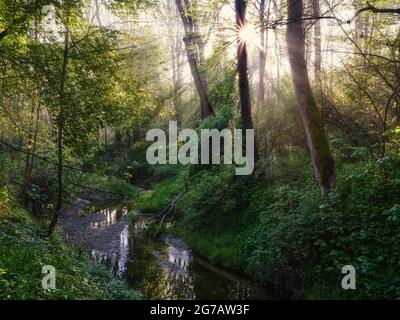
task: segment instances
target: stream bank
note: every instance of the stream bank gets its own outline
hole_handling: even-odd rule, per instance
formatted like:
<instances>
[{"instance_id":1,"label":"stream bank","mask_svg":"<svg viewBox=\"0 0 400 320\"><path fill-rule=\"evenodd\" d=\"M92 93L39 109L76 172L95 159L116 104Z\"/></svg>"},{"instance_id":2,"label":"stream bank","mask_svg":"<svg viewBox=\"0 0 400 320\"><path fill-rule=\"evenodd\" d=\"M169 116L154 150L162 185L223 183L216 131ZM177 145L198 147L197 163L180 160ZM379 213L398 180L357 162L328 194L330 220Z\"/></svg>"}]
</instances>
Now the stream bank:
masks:
<instances>
[{"instance_id":1,"label":"stream bank","mask_svg":"<svg viewBox=\"0 0 400 320\"><path fill-rule=\"evenodd\" d=\"M181 240L170 235L166 235L157 240L148 237L145 231L147 222L155 215L143 214L136 211L134 222L127 217L132 214L132 209L120 202L90 204L86 199L78 199L77 204L70 210L65 210L60 216L59 222L63 229L66 241L75 245L82 245L89 249L93 258L103 263L114 274L124 279L130 287L143 293L147 299L271 299L273 295L248 280L211 265L194 254L190 247Z\"/></svg>"}]
</instances>

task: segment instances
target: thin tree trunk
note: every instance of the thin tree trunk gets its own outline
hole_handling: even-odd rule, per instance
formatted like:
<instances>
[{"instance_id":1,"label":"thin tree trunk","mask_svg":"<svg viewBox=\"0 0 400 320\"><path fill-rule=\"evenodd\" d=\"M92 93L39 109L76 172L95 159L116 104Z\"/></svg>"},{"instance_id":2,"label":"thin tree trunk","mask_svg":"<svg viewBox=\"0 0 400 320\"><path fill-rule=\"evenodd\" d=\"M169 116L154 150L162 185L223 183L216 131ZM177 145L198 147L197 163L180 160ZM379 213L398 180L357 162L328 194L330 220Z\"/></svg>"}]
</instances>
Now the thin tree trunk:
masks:
<instances>
[{"instance_id":1,"label":"thin tree trunk","mask_svg":"<svg viewBox=\"0 0 400 320\"><path fill-rule=\"evenodd\" d=\"M102 26L102 24L100 16L100 5L99 1L101 0L97 0L93 1L95 2L95 15L99 26Z\"/></svg>"},{"instance_id":2,"label":"thin tree trunk","mask_svg":"<svg viewBox=\"0 0 400 320\"><path fill-rule=\"evenodd\" d=\"M316 19L314 23L314 53L315 51L314 60L314 84L316 87L316 100L320 107L322 119L325 119L325 107L323 99L324 99L323 91L322 76L321 77L322 71L322 50L321 27L321 23L320 16L321 18L320 1L318 0L312 0L313 15Z\"/></svg>"},{"instance_id":3,"label":"thin tree trunk","mask_svg":"<svg viewBox=\"0 0 400 320\"><path fill-rule=\"evenodd\" d=\"M69 49L69 3L66 1L64 11L65 9L65 20L64 25L65 29L64 42L63 61L62 65L60 82L59 93L59 102L60 106L59 108L58 123L57 146L57 155L58 159L57 178L58 192L54 215L49 227L49 236L53 233L58 220L59 213L62 207L63 199L63 134L65 122L65 110L64 106L65 102L65 86L67 75L67 71L69 55L68 51Z\"/></svg>"},{"instance_id":4,"label":"thin tree trunk","mask_svg":"<svg viewBox=\"0 0 400 320\"><path fill-rule=\"evenodd\" d=\"M24 182L22 190L22 201L25 207L27 205L27 192L31 183L31 179L33 167L34 157L35 152L36 148L36 143L37 139L39 118L40 112L39 107L36 108L36 118L34 114L35 112L35 107L32 107L32 118L35 117L36 119L32 121L32 126L34 126L33 133L29 132L28 142L29 141L28 145L26 149L27 151L25 163L24 176Z\"/></svg>"},{"instance_id":5,"label":"thin tree trunk","mask_svg":"<svg viewBox=\"0 0 400 320\"><path fill-rule=\"evenodd\" d=\"M39 124L40 110L40 106L38 106L37 110L36 121L36 125L33 138L32 150L31 155L28 173L28 178L31 179L33 167L34 160L35 158L37 142L37 137L39 129Z\"/></svg>"},{"instance_id":6,"label":"thin tree trunk","mask_svg":"<svg viewBox=\"0 0 400 320\"><path fill-rule=\"evenodd\" d=\"M182 20L185 31L185 36L183 40L184 41L189 65L194 82L200 99L201 113L201 118L203 119L215 113L214 112L209 99L207 92L205 83L202 78L198 65L198 58L199 54L197 48L196 42L193 40L194 30L193 19L189 13L185 10L181 0L175 0L178 10Z\"/></svg>"},{"instance_id":7,"label":"thin tree trunk","mask_svg":"<svg viewBox=\"0 0 400 320\"><path fill-rule=\"evenodd\" d=\"M122 142L122 135L121 131L117 129L115 132L115 143L117 146L121 146Z\"/></svg>"},{"instance_id":8,"label":"thin tree trunk","mask_svg":"<svg viewBox=\"0 0 400 320\"><path fill-rule=\"evenodd\" d=\"M28 204L27 197L27 192L30 186L33 167L34 157L35 152L36 148L37 137L39 125L40 108L39 106L35 107L34 104L31 109L31 122L29 130L27 151L25 164L24 175L24 182L22 190L22 202L26 208ZM34 36L34 40L37 41L38 39L38 18L39 17L35 16L34 23L35 29ZM38 92L36 92L36 96L38 96Z\"/></svg>"},{"instance_id":9,"label":"thin tree trunk","mask_svg":"<svg viewBox=\"0 0 400 320\"><path fill-rule=\"evenodd\" d=\"M180 98L181 80L181 67L180 63L181 45L180 29L173 22L167 26L169 26L169 37L171 57L172 71L173 95L173 101L174 107L176 114L176 118L178 122L179 127L181 123L180 114L181 96ZM173 17L177 14L177 10L172 0L167 0L166 4L168 12L168 15Z\"/></svg>"},{"instance_id":10,"label":"thin tree trunk","mask_svg":"<svg viewBox=\"0 0 400 320\"><path fill-rule=\"evenodd\" d=\"M293 80L295 90L300 114L306 134L309 149L315 175L320 187L322 193L325 194L332 188L334 181L334 163L322 120L315 100L310 85L305 58L305 36L301 19L303 15L303 1L299 0L288 0L288 20L287 33L286 37Z\"/></svg>"},{"instance_id":11,"label":"thin tree trunk","mask_svg":"<svg viewBox=\"0 0 400 320\"><path fill-rule=\"evenodd\" d=\"M316 19L314 25L314 44L315 48L314 67L314 79L316 84L320 86L321 84L321 74L322 66L321 43L321 24L320 20L321 14L319 0L312 0L313 12L313 16L317 18Z\"/></svg>"},{"instance_id":12,"label":"thin tree trunk","mask_svg":"<svg viewBox=\"0 0 400 320\"><path fill-rule=\"evenodd\" d=\"M266 7L265 0L260 0L259 16L259 20L261 25L260 32L260 38L259 61L259 80L258 97L257 101L259 107L264 106L265 102L265 78L266 56L267 45L266 42L266 34L267 34L265 26L265 13Z\"/></svg>"}]
</instances>

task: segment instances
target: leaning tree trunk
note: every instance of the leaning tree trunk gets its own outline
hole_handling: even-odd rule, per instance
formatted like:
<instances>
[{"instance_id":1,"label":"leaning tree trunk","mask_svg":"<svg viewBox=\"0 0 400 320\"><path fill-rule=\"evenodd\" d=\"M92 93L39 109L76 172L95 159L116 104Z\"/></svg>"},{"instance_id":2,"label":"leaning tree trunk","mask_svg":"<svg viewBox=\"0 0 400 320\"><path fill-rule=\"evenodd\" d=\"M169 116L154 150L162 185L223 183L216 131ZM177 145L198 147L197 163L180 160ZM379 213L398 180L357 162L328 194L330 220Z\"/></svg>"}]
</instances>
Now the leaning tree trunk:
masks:
<instances>
[{"instance_id":1,"label":"leaning tree trunk","mask_svg":"<svg viewBox=\"0 0 400 320\"><path fill-rule=\"evenodd\" d=\"M290 63L295 91L299 110L302 121L306 134L309 149L313 166L314 172L323 194L326 194L331 189L334 182L334 162L322 120L315 100L311 88L307 70L307 66L305 58L305 36L302 23L303 9L303 2L300 0L288 0L288 20L287 33L286 37Z\"/></svg>"},{"instance_id":2,"label":"leaning tree trunk","mask_svg":"<svg viewBox=\"0 0 400 320\"><path fill-rule=\"evenodd\" d=\"M203 79L199 70L198 63L198 58L199 54L197 49L197 45L193 38L194 38L195 34L193 18L190 12L190 8L185 9L183 5L181 0L175 0L178 10L182 20L185 32L184 41L189 65L194 82L200 99L201 113L201 118L204 119L214 113L212 106L209 100L205 83Z\"/></svg>"}]
</instances>

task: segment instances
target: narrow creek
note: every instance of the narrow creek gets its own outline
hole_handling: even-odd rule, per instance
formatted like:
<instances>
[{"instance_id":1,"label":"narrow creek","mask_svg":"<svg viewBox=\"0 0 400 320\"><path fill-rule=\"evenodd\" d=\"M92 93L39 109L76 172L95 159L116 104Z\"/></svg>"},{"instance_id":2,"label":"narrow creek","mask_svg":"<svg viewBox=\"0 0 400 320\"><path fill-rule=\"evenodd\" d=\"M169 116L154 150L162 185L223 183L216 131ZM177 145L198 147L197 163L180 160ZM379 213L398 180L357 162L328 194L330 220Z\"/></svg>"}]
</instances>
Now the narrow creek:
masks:
<instances>
[{"instance_id":1,"label":"narrow creek","mask_svg":"<svg viewBox=\"0 0 400 320\"><path fill-rule=\"evenodd\" d=\"M147 299L224 299L232 300L251 299L271 299L273 295L248 280L216 267L193 254L192 250L181 240L168 235L159 240L148 238L144 231L147 221L153 216L137 213L137 221L131 222L127 217L127 213L132 212L121 204L95 205L87 205L86 200L79 199L77 205L61 213L59 220L67 241L76 245L82 245L89 249L94 259L99 260L109 268L112 273L124 279L133 288L143 293Z\"/></svg>"}]
</instances>

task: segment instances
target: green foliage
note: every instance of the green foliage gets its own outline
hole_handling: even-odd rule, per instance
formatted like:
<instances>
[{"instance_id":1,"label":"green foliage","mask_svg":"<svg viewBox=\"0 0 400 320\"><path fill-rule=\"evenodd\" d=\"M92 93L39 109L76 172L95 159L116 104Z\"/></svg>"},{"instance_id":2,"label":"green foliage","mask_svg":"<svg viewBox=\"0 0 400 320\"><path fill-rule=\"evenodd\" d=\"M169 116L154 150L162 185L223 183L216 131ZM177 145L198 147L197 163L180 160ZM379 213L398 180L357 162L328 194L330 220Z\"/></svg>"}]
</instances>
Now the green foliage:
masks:
<instances>
[{"instance_id":1,"label":"green foliage","mask_svg":"<svg viewBox=\"0 0 400 320\"><path fill-rule=\"evenodd\" d=\"M88 187L94 190L98 189L109 192L116 195L122 195L126 199L134 199L138 194L138 186L133 185L126 181L112 176L101 176L93 174L89 174L81 178L82 184L76 191L87 191Z\"/></svg>"},{"instance_id":2,"label":"green foliage","mask_svg":"<svg viewBox=\"0 0 400 320\"><path fill-rule=\"evenodd\" d=\"M136 210L135 210L133 211L132 211L127 214L127 218L131 221L132 224L136 223L138 220L139 219L138 214Z\"/></svg>"},{"instance_id":3,"label":"green foliage","mask_svg":"<svg viewBox=\"0 0 400 320\"><path fill-rule=\"evenodd\" d=\"M398 157L400 156L400 126L397 126L391 130L386 131L384 134L385 138L387 138L388 139L389 151L391 153Z\"/></svg>"},{"instance_id":4,"label":"green foliage","mask_svg":"<svg viewBox=\"0 0 400 320\"><path fill-rule=\"evenodd\" d=\"M400 38L393 27L396 23L395 15L378 15L372 12L362 12L358 22L368 36L355 33L355 40L337 35L329 45L358 43L340 65L324 70L324 86L314 85L314 91L328 125L338 172L336 186L326 199L321 197L312 174L304 131L298 113L291 75L279 72L280 57L273 57L270 47L271 65L268 74L265 105L253 105L253 116L261 158L252 177L236 177L231 166L200 165L184 167L179 165L149 166L145 158L147 143L141 141L149 127L165 128L175 115L183 127L226 129L240 126L237 89L237 67L229 52L225 28L218 28L211 54L197 63L216 114L203 121L198 120L198 98L188 83L182 61L180 29L157 23L157 30L132 22L133 31L113 26L100 26L85 18L83 8L90 3L83 1L74 2L69 21L70 41L64 94L60 97L60 86L64 56L62 38L43 38L41 7L52 3L58 8L56 18L60 28L65 21L65 5L54 1L20 1L0 0L0 136L18 149L36 152L31 174L25 153L0 147L0 298L17 299L40 298L130 298L136 296L83 253L78 253L64 244L57 235L50 239L45 238L43 229L15 204L14 197L22 195L21 200L35 211L52 212L56 198L57 136L60 110L64 109L63 148L64 171L63 182L65 203L80 191L99 190L134 201L137 209L154 213L161 210L177 197L174 232L186 239L196 252L214 263L247 275L264 285L273 287L284 297L335 298L400 298L399 254L400 184L400 137L398 100L394 92L398 84L396 59ZM223 1L199 1L188 9L199 29L188 36L197 42L205 41ZM104 4L124 21L135 20L146 8L165 9L158 0L111 0ZM45 264L56 265L59 289L46 295L40 287L40 267ZM352 263L357 269L357 292L340 290L341 266ZM146 232L155 238L167 230L155 223ZM375 6L389 7L395 5L395 0L374 1ZM277 29L276 50L279 56L281 35ZM69 166L80 167L93 174L75 172ZM168 29L164 42L158 36ZM362 1L356 1L355 7L363 7ZM147 189L144 193L132 183ZM136 214L128 217L135 223ZM170 72L175 82L170 84ZM30 184L24 188L27 176ZM175 60L171 71L170 59Z\"/></svg>"},{"instance_id":5,"label":"green foliage","mask_svg":"<svg viewBox=\"0 0 400 320\"><path fill-rule=\"evenodd\" d=\"M4 200L4 194L0 192L0 205L2 209L0 219L0 299L137 299L142 296L129 288L120 280L114 277L101 265L91 259L85 251L74 249L64 244L60 236L56 234L50 239L46 237L46 231L23 211ZM56 270L56 289L48 292L42 289L41 282L43 275L41 271L44 265L53 265Z\"/></svg>"},{"instance_id":6,"label":"green foliage","mask_svg":"<svg viewBox=\"0 0 400 320\"><path fill-rule=\"evenodd\" d=\"M166 232L167 229L165 224L161 224L157 222L156 222L152 224L147 228L145 230L146 236L150 237L151 238L156 239Z\"/></svg>"},{"instance_id":7,"label":"green foliage","mask_svg":"<svg viewBox=\"0 0 400 320\"><path fill-rule=\"evenodd\" d=\"M172 199L176 195L183 191L182 188L182 180L180 176L168 179L158 184L154 190L149 190L145 191L136 199L134 203L134 207L145 212L157 213L158 212L166 207Z\"/></svg>"},{"instance_id":8,"label":"green foliage","mask_svg":"<svg viewBox=\"0 0 400 320\"><path fill-rule=\"evenodd\" d=\"M232 168L228 167L224 168L215 166L207 170L203 170L196 174L189 177L188 180L189 189L179 198L176 211L180 214L186 227L192 230L196 230L199 228L206 228L214 224L220 215L229 210L235 208L236 203L233 191L230 187L233 177Z\"/></svg>"},{"instance_id":9,"label":"green foliage","mask_svg":"<svg viewBox=\"0 0 400 320\"><path fill-rule=\"evenodd\" d=\"M225 63L221 61L221 56L214 52L214 54L206 61L205 67L207 74L207 79L209 79L210 83L208 90L209 98L212 105L219 111L220 108L227 107L232 108L236 99L236 65L232 62L225 62Z\"/></svg>"},{"instance_id":10,"label":"green foliage","mask_svg":"<svg viewBox=\"0 0 400 320\"><path fill-rule=\"evenodd\" d=\"M272 176L245 181L234 179L222 168L197 174L187 193L178 200L179 220L175 226L175 232L182 237L201 255L215 263L238 272L244 273L266 286L273 288L283 297L331 298L398 298L400 291L399 255L395 249L400 245L398 233L400 193L400 173L393 170L386 181L377 160L367 159L353 164L344 164L340 167L336 186L327 199L322 198L311 174L305 177L302 171L296 177ZM357 291L345 291L341 289L341 268L348 264L354 265L357 272Z\"/></svg>"}]
</instances>

